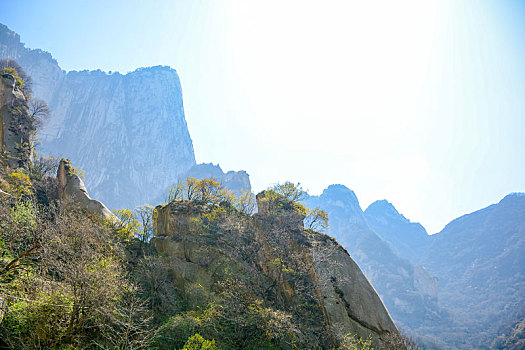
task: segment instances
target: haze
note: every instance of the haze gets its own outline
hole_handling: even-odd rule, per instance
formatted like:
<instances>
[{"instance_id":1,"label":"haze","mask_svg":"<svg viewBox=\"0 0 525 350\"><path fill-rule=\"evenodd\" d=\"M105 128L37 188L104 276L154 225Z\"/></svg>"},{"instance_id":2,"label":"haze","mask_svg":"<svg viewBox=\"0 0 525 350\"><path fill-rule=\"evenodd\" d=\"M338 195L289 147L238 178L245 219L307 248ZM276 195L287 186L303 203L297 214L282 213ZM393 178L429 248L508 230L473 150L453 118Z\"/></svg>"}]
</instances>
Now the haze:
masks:
<instances>
[{"instance_id":1,"label":"haze","mask_svg":"<svg viewBox=\"0 0 525 350\"><path fill-rule=\"evenodd\" d=\"M388 199L408 218L422 223L431 234L439 231L451 219L498 201L510 192L525 191L525 6L518 1L429 1L367 2L329 1L155 1L113 1L109 2L29 1L17 2L1 0L0 22L20 34L27 47L50 51L65 70L99 69L124 73L142 66L168 65L177 69L182 82L186 115L198 162L219 163L224 170L248 170L255 193L280 180L298 181L314 195L330 184L341 183L355 191L363 208L377 199Z\"/></svg>"}]
</instances>

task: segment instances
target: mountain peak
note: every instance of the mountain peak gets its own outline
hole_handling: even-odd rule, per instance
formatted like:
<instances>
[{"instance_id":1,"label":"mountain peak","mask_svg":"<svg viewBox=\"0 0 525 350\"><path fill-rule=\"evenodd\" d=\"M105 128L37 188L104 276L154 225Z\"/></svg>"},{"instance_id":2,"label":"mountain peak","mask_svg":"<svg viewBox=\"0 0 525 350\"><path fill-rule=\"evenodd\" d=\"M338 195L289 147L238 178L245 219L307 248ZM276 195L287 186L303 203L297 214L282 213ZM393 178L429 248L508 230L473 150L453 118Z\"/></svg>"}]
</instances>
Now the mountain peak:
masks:
<instances>
[{"instance_id":1,"label":"mountain peak","mask_svg":"<svg viewBox=\"0 0 525 350\"><path fill-rule=\"evenodd\" d=\"M525 193L523 192L512 192L504 197L499 203L501 203L513 201L525 201Z\"/></svg>"},{"instance_id":2,"label":"mountain peak","mask_svg":"<svg viewBox=\"0 0 525 350\"><path fill-rule=\"evenodd\" d=\"M351 202L359 205L359 202L354 192L344 185L340 184L332 184L327 187L320 196L327 196L333 199L339 199Z\"/></svg>"}]
</instances>

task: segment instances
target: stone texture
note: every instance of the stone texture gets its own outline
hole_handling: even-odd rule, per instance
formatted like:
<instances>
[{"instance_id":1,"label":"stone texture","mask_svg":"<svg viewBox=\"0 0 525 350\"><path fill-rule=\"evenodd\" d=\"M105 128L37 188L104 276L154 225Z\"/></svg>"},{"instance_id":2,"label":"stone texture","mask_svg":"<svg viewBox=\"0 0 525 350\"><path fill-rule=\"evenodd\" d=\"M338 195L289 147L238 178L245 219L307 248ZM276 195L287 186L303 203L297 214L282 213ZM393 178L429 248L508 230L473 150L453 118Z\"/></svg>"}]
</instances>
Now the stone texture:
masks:
<instances>
[{"instance_id":1,"label":"stone texture","mask_svg":"<svg viewBox=\"0 0 525 350\"><path fill-rule=\"evenodd\" d=\"M8 167L12 169L16 169L20 167L25 168L32 162L33 158L33 147L32 147L35 129L30 119L28 108L28 101L20 89L16 87L14 78L10 75L0 75L0 168L6 169Z\"/></svg>"},{"instance_id":2,"label":"stone texture","mask_svg":"<svg viewBox=\"0 0 525 350\"><path fill-rule=\"evenodd\" d=\"M182 98L182 90L177 72L173 68L159 66L139 69L124 75L118 73L110 74L99 71L64 72L48 52L25 48L17 34L11 31L5 25L0 25L0 58L15 59L32 78L34 95L48 103L52 114L49 123L40 131L38 136L42 143L38 153L67 158L86 171L86 183L94 197L99 198L111 208L130 208L154 201L183 173L195 164L193 147L186 123Z\"/></svg>"},{"instance_id":3,"label":"stone texture","mask_svg":"<svg viewBox=\"0 0 525 350\"><path fill-rule=\"evenodd\" d=\"M165 205L156 207L154 215L154 227L155 237L151 241L161 256L172 262L171 272L175 277L175 286L182 286L197 282L209 289L216 280L216 274L223 266L249 277L254 285L261 285L272 290L270 294L282 308L298 311L309 300L318 316L303 317L303 322L308 323L314 332L327 332L340 339L349 332L365 338L372 335L375 348L383 349L382 336L398 331L389 314L375 290L345 249L331 237L305 229L302 224L302 216L295 213L293 208L273 214L263 211L252 216L240 215L234 211L219 218L216 231L206 229L205 219L220 207L189 201L173 201ZM288 275L274 268L276 260L292 272ZM265 195L258 194L258 208L265 208L261 201Z\"/></svg>"},{"instance_id":4,"label":"stone texture","mask_svg":"<svg viewBox=\"0 0 525 350\"><path fill-rule=\"evenodd\" d=\"M86 210L96 216L116 223L119 219L102 203L91 198L82 180L74 171L70 161L63 158L60 162L57 172L57 176L59 184L59 198L67 205L75 205Z\"/></svg>"}]
</instances>

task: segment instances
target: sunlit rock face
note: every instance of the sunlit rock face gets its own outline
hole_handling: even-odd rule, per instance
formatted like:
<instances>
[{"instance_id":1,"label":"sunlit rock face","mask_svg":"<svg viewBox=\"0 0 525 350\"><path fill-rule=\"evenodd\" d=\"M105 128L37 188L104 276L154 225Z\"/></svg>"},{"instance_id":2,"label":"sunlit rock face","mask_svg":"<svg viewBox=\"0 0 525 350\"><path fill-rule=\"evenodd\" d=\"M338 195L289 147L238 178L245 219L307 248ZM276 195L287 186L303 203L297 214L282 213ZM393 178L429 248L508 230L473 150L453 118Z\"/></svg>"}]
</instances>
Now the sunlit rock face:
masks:
<instances>
[{"instance_id":1,"label":"sunlit rock face","mask_svg":"<svg viewBox=\"0 0 525 350\"><path fill-rule=\"evenodd\" d=\"M184 287L197 283L203 290L212 290L215 283L222 278L223 271L235 271L235 277L251 286L251 292L264 303L293 314L293 318L301 332L306 335L308 346L303 348L314 348L314 344L321 348L334 348L324 343L332 339L342 340L346 334L355 334L363 338L371 337L374 349L385 349L384 339L398 331L387 310L371 284L343 247L333 238L304 228L303 223L304 216L294 211L294 207L286 200L269 211L269 203L265 203L266 193L262 192L256 196L260 213L249 216L223 205L211 205L196 201L178 200L156 207L153 220L155 236L151 241L158 253L169 264L175 287L181 294ZM287 268L283 275L281 268L276 268L276 262ZM214 218L213 225L210 224L210 218Z\"/></svg>"},{"instance_id":2,"label":"sunlit rock face","mask_svg":"<svg viewBox=\"0 0 525 350\"><path fill-rule=\"evenodd\" d=\"M0 24L0 58L15 59L32 78L34 95L46 101L52 112L51 119L38 135L42 143L38 151L43 154L67 158L86 171L86 184L90 189L90 193L111 208L133 207L153 201L184 172L195 164L194 150L185 119L180 81L177 72L172 68L160 66L140 69L124 75L118 73L110 74L99 71L64 72L49 53L25 48L17 34Z\"/></svg>"}]
</instances>

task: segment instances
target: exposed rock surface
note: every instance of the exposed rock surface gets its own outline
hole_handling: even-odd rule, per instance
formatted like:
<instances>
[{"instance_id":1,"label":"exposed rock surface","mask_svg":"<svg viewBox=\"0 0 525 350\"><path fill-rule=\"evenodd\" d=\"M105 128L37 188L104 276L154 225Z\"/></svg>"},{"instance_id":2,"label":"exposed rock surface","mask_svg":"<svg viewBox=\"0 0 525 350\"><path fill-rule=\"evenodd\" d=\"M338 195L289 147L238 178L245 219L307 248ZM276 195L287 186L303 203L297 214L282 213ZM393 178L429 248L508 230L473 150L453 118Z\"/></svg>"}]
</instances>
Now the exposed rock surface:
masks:
<instances>
[{"instance_id":1,"label":"exposed rock surface","mask_svg":"<svg viewBox=\"0 0 525 350\"><path fill-rule=\"evenodd\" d=\"M32 145L35 132L28 109L28 102L22 91L17 85L14 76L7 74L2 74L0 77L0 171L7 167L14 169L21 167L26 168L33 158L33 150Z\"/></svg>"},{"instance_id":2,"label":"exposed rock surface","mask_svg":"<svg viewBox=\"0 0 525 350\"><path fill-rule=\"evenodd\" d=\"M118 221L115 215L102 203L90 197L84 184L81 178L75 173L70 161L63 158L60 162L57 172L57 176L59 185L59 198L67 204L73 204L88 211L94 215L114 222Z\"/></svg>"},{"instance_id":3,"label":"exposed rock surface","mask_svg":"<svg viewBox=\"0 0 525 350\"><path fill-rule=\"evenodd\" d=\"M35 96L46 101L52 111L52 118L38 136L42 142L40 153L68 158L87 172L86 183L95 197L99 198L112 208L133 207L149 202L156 198L183 173L195 164L193 147L185 119L180 81L176 71L168 67L142 68L124 75L118 73L110 74L99 71L64 72L48 52L25 48L17 34L0 24L0 58L15 59L33 79L33 91Z\"/></svg>"},{"instance_id":4,"label":"exposed rock surface","mask_svg":"<svg viewBox=\"0 0 525 350\"><path fill-rule=\"evenodd\" d=\"M309 329L314 343L330 337L339 339L349 332L365 338L371 333L376 348L383 348L382 337L397 331L392 319L371 284L345 250L331 237L304 229L302 222L303 216L290 210L284 210L271 214L263 210L264 195L257 195L260 213L248 216L216 206L187 201L173 201L155 209L154 225L155 237L152 242L161 256L165 256L171 263L175 284L180 287L197 281L206 288L211 288L226 269L249 280L249 284L260 289L263 302L291 313L294 321ZM223 213L213 226L208 219L216 216Z\"/></svg>"},{"instance_id":5,"label":"exposed rock surface","mask_svg":"<svg viewBox=\"0 0 525 350\"><path fill-rule=\"evenodd\" d=\"M345 247L373 284L399 328L412 335L419 335L426 334L428 327L447 325L453 325L450 316L438 305L437 292L437 280L423 268L416 266L403 257L399 256L391 249L390 245L374 232L367 221L354 192L342 185L331 185L319 196L311 196L303 202L310 208L320 207L328 213L330 225L327 232Z\"/></svg>"}]
</instances>

